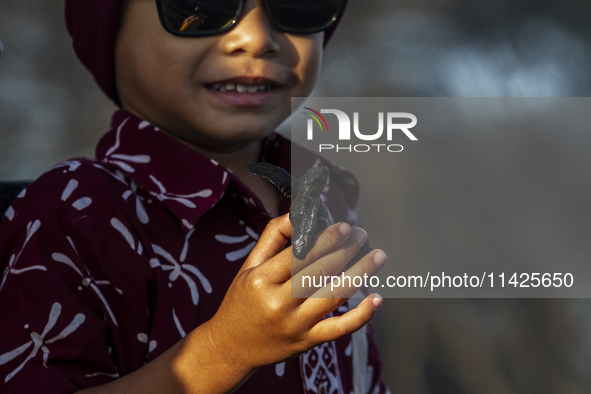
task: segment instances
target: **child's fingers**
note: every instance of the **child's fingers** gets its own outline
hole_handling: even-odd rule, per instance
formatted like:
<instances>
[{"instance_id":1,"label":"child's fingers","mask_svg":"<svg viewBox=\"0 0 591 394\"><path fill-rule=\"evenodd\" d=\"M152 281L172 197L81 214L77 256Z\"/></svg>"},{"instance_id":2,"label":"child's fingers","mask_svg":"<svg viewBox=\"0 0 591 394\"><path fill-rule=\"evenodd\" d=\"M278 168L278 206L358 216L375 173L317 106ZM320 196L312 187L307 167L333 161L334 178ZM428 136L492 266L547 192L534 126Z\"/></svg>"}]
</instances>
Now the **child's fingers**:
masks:
<instances>
[{"instance_id":1,"label":"child's fingers","mask_svg":"<svg viewBox=\"0 0 591 394\"><path fill-rule=\"evenodd\" d=\"M339 247L303 269L293 276L291 283L293 297L300 298L305 298L310 296L322 287L334 277L340 274L344 268L360 249L367 237L365 231L361 229L356 229L346 242ZM355 265L361 266L361 261L368 261L367 255ZM374 272L373 266L368 266L368 273ZM332 297L330 294L325 297Z\"/></svg>"},{"instance_id":2,"label":"child's fingers","mask_svg":"<svg viewBox=\"0 0 591 394\"><path fill-rule=\"evenodd\" d=\"M294 256L292 259L292 274L294 275L303 269L324 256L342 245L353 235L363 239L363 243L367 237L367 233L361 229L352 230L349 224L345 223L337 223L328 227L318 234L314 245L303 260L298 259Z\"/></svg>"},{"instance_id":3,"label":"child's fingers","mask_svg":"<svg viewBox=\"0 0 591 394\"><path fill-rule=\"evenodd\" d=\"M365 299L355 308L340 316L332 317L320 321L313 326L309 333L311 341L316 345L325 342L337 339L347 334L351 334L370 322L377 310L381 305L383 301L381 297L377 294L372 294Z\"/></svg>"},{"instance_id":4,"label":"child's fingers","mask_svg":"<svg viewBox=\"0 0 591 394\"><path fill-rule=\"evenodd\" d=\"M287 242L291 237L291 225L288 214L270 220L252 251L242 267L241 271L254 268L278 254L284 249Z\"/></svg>"},{"instance_id":5,"label":"child's fingers","mask_svg":"<svg viewBox=\"0 0 591 394\"><path fill-rule=\"evenodd\" d=\"M267 261L264 267L264 273L269 282L277 284L283 284L289 281L291 277L291 269L292 249L293 248L289 247L280 252L275 258Z\"/></svg>"},{"instance_id":6,"label":"child's fingers","mask_svg":"<svg viewBox=\"0 0 591 394\"><path fill-rule=\"evenodd\" d=\"M346 271L338 276L334 276L327 285L319 289L310 297L317 298L350 298L361 288L368 286L372 276L382 269L388 258L383 251L376 249L366 255Z\"/></svg>"},{"instance_id":7,"label":"child's fingers","mask_svg":"<svg viewBox=\"0 0 591 394\"><path fill-rule=\"evenodd\" d=\"M335 276L326 281L326 285L315 292L305 303L302 307L302 315L306 318L313 322L335 310L347 300L357 293L360 288L365 287L369 284L369 278L376 273L384 266L386 259L385 253L380 250L374 250L360 260L352 267L341 275ZM315 284L320 284L319 277ZM291 293L296 293L293 289Z\"/></svg>"},{"instance_id":8,"label":"child's fingers","mask_svg":"<svg viewBox=\"0 0 591 394\"><path fill-rule=\"evenodd\" d=\"M273 283L285 283L294 275L307 266L331 252L340 247L344 247L345 242L349 248L355 248L355 239L350 236L359 232L366 235L359 236L359 238L367 239L367 235L364 230L358 229L351 231L351 227L345 223L339 223L330 226L323 230L317 238L315 245L303 261L296 258L291 254L292 248L286 249L274 259L269 260L264 266L266 277ZM338 269L341 269L352 257L344 257ZM331 261L335 261L334 255ZM306 297L313 293L307 293Z\"/></svg>"}]
</instances>

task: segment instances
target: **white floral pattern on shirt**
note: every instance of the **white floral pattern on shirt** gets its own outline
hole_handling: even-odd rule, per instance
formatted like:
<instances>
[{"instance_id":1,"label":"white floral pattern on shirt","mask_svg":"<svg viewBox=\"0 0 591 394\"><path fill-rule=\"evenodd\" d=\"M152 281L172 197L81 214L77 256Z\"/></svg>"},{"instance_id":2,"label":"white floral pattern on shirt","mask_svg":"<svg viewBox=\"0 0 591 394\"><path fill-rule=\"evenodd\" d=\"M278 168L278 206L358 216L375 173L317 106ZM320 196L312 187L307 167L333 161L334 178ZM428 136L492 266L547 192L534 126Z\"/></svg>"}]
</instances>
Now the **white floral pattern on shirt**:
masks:
<instances>
[{"instance_id":1,"label":"white floral pattern on shirt","mask_svg":"<svg viewBox=\"0 0 591 394\"><path fill-rule=\"evenodd\" d=\"M227 169L174 140L151 125L123 111L114 114L112 129L97 144L97 160L75 159L56 165L24 191L7 212L0 226L0 263L6 267L0 285L0 322L4 330L0 340L0 392L43 392L49 386L57 392L68 392L101 384L129 373L153 359L214 315L235 275L254 246L269 218L260 200ZM308 351L300 361L296 359L260 369L238 391L260 393L259 386L275 392L317 392L320 386L331 392L351 392L350 357L346 352L350 337ZM325 197L336 220L345 220L356 198L356 189L341 191L333 181ZM289 141L273 134L265 160L289 169ZM370 380L370 392L385 393L379 361L375 355L368 359L375 374ZM282 199L283 213L289 200Z\"/></svg>"}]
</instances>

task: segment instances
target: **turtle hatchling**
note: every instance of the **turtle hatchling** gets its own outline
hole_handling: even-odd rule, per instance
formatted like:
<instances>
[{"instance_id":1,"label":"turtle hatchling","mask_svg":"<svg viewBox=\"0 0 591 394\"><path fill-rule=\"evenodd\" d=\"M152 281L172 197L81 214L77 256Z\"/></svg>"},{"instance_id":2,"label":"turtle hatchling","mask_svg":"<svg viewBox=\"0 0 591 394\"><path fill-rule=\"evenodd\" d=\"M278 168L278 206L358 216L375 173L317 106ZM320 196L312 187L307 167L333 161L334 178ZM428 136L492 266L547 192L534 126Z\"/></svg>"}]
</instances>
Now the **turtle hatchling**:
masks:
<instances>
[{"instance_id":1,"label":"turtle hatchling","mask_svg":"<svg viewBox=\"0 0 591 394\"><path fill-rule=\"evenodd\" d=\"M324 166L313 167L308 170L300 180L293 177L282 168L266 163L252 163L248 165L249 171L268 180L273 184L287 197L291 197L290 218L294 232L292 243L293 255L302 261L314 244L316 234L335 222L320 196L327 184L329 172L328 167ZM353 260L356 261L371 250L364 246Z\"/></svg>"}]
</instances>

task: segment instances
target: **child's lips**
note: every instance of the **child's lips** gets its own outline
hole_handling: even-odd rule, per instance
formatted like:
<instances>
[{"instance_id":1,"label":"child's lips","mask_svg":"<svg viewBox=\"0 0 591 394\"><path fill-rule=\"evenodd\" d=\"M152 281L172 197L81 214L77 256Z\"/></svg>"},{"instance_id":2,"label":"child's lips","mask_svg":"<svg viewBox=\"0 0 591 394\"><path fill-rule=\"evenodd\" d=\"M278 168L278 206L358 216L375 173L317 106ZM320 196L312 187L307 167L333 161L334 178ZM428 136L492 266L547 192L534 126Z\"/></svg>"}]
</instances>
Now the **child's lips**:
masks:
<instances>
[{"instance_id":1,"label":"child's lips","mask_svg":"<svg viewBox=\"0 0 591 394\"><path fill-rule=\"evenodd\" d=\"M239 77L204 84L207 89L218 97L234 105L247 106L257 106L265 104L277 94L282 85L274 80L258 77Z\"/></svg>"}]
</instances>

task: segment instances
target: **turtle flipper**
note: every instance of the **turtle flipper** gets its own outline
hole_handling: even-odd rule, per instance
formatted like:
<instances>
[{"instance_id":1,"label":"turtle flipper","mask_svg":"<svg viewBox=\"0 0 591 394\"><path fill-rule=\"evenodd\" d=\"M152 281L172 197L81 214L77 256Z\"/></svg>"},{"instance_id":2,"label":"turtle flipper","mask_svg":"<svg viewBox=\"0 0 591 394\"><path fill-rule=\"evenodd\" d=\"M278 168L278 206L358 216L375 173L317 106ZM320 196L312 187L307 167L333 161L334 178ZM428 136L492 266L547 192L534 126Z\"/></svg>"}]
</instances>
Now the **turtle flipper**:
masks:
<instances>
[{"instance_id":1,"label":"turtle flipper","mask_svg":"<svg viewBox=\"0 0 591 394\"><path fill-rule=\"evenodd\" d=\"M299 181L295 178L294 178L282 168L268 163L260 162L262 163L252 163L248 164L248 170L252 173L268 180L278 188L287 198L297 193L297 186L299 185ZM294 191L292 188L292 182L295 189Z\"/></svg>"},{"instance_id":2,"label":"turtle flipper","mask_svg":"<svg viewBox=\"0 0 591 394\"><path fill-rule=\"evenodd\" d=\"M292 221L292 226L294 226L294 235L292 241L292 248L294 256L299 259L303 260L314 244L318 230L318 206L322 203L320 199L313 202L311 209L304 215L299 215L298 220Z\"/></svg>"},{"instance_id":3,"label":"turtle flipper","mask_svg":"<svg viewBox=\"0 0 591 394\"><path fill-rule=\"evenodd\" d=\"M330 212L324 203L321 203L319 206L317 216L318 214L317 223L317 227L316 231L318 232L323 230L327 227L335 223L334 222L334 221L330 213Z\"/></svg>"}]
</instances>

